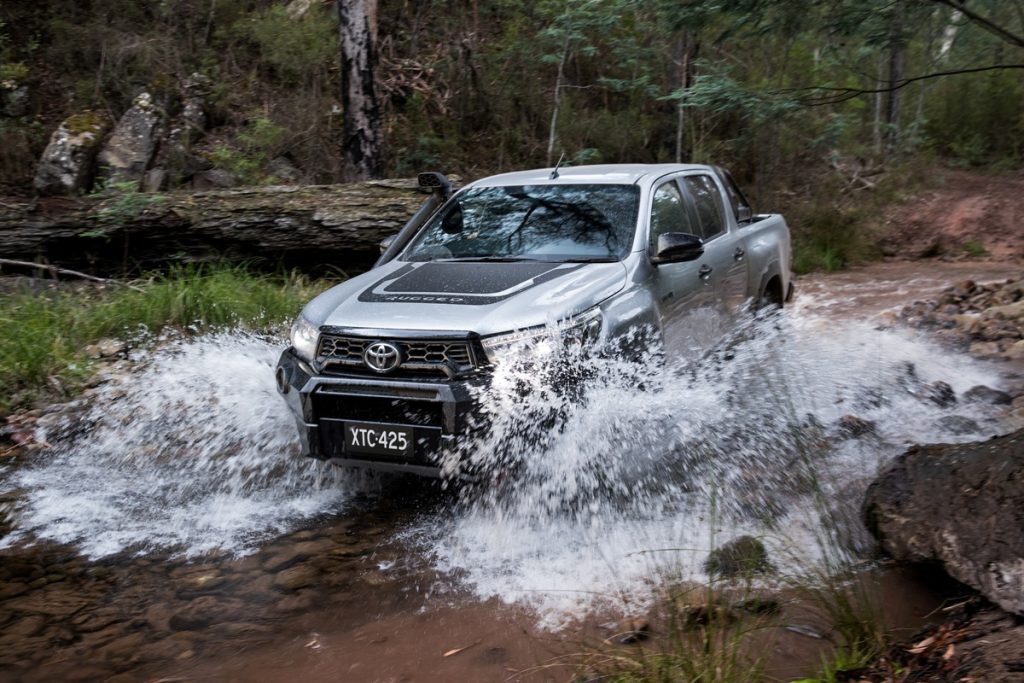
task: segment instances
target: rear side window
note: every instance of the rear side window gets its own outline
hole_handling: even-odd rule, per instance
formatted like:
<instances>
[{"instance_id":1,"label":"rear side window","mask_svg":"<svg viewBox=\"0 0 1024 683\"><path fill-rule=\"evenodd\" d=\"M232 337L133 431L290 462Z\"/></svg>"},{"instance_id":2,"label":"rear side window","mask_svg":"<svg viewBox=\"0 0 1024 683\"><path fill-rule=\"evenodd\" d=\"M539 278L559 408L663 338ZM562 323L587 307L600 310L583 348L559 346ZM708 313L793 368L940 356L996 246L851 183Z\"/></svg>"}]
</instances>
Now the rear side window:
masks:
<instances>
[{"instance_id":1,"label":"rear side window","mask_svg":"<svg viewBox=\"0 0 1024 683\"><path fill-rule=\"evenodd\" d=\"M711 177L707 175L684 176L683 180L687 188L693 197L701 229L698 234L705 242L724 232L724 209L720 192Z\"/></svg>"},{"instance_id":2,"label":"rear side window","mask_svg":"<svg viewBox=\"0 0 1024 683\"><path fill-rule=\"evenodd\" d=\"M669 181L660 186L653 195L650 225L651 252L656 251L658 237L662 234L672 232L680 232L694 234L699 236L698 228L692 222L683 197L675 181Z\"/></svg>"}]
</instances>

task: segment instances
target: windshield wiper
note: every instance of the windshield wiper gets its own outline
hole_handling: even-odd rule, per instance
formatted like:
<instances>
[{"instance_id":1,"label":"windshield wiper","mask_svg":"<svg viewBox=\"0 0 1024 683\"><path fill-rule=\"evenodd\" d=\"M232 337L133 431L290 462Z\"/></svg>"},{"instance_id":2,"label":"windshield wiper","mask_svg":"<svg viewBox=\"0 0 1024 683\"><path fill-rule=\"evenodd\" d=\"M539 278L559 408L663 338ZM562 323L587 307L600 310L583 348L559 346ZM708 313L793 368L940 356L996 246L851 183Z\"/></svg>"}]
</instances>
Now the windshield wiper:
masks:
<instances>
[{"instance_id":1,"label":"windshield wiper","mask_svg":"<svg viewBox=\"0 0 1024 683\"><path fill-rule=\"evenodd\" d=\"M433 262L532 262L541 261L541 259L523 256L469 256L465 257L459 257L434 259Z\"/></svg>"}]
</instances>

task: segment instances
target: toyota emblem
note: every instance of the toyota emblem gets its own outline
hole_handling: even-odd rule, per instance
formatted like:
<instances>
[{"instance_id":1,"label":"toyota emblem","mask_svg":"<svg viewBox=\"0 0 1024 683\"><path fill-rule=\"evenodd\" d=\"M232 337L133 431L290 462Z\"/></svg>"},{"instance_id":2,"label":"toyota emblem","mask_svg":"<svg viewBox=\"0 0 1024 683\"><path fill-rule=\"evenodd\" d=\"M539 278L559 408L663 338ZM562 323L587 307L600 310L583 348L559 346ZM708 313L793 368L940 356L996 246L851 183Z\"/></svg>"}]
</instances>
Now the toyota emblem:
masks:
<instances>
[{"instance_id":1,"label":"toyota emblem","mask_svg":"<svg viewBox=\"0 0 1024 683\"><path fill-rule=\"evenodd\" d=\"M367 346L363 354L363 360L367 367L376 372L383 374L393 372L401 363L401 350L395 345L388 342L378 341Z\"/></svg>"}]
</instances>

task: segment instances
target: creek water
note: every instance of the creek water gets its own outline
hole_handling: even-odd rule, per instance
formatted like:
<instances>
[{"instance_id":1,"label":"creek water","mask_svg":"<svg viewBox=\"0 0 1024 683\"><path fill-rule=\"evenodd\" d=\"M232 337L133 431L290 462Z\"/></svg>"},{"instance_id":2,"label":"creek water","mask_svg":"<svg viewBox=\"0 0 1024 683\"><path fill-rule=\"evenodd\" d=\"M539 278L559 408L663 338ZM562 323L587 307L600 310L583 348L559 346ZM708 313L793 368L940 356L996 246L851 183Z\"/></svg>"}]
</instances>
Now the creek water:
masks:
<instances>
[{"instance_id":1,"label":"creek water","mask_svg":"<svg viewBox=\"0 0 1024 683\"><path fill-rule=\"evenodd\" d=\"M675 364L582 360L573 387L537 379L555 371L540 357L501 368L482 402L491 411L488 435L464 445L460 461L515 474L478 486L448 487L341 471L298 459L293 425L274 389L272 370L282 340L232 332L169 343L137 359L134 370L92 391L78 407L47 416L38 435L50 448L14 459L0 474L5 535L0 539L0 670L28 681L62 677L134 679L171 672L214 678L281 678L285 673L264 660L268 645L306 670L347 680L385 680L412 667L411 680L493 680L495 672L522 671L545 658L547 636L525 640L510 633L559 633L592 615L642 612L660 582L706 582L704 563L711 548L745 533L761 538L780 573L797 574L865 554L868 545L857 517L860 494L883 463L912 444L977 440L1009 429L996 407L937 400L933 382L946 382L957 396L977 384L1000 387L1002 369L940 348L910 331L880 327L875 313L965 275L961 266L921 269L907 264L860 275L808 280L798 301L780 316L742 321L725 341ZM490 638L501 644L442 659L439 653ZM970 275L994 279L1012 271L1001 265L973 266ZM874 425L854 438L841 425L850 414ZM231 652L238 668L209 662ZM376 653L374 666L355 653Z\"/></svg>"}]
</instances>

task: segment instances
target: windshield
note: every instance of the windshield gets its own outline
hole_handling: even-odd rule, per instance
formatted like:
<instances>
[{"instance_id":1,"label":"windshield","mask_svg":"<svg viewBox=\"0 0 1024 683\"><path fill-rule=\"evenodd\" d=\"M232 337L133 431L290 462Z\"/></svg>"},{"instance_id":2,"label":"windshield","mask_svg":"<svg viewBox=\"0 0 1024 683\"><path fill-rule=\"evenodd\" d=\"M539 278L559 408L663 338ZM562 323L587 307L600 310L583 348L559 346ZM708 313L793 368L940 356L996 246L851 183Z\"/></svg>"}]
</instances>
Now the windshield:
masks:
<instances>
[{"instance_id":1,"label":"windshield","mask_svg":"<svg viewBox=\"0 0 1024 683\"><path fill-rule=\"evenodd\" d=\"M483 260L572 261L618 261L627 254L632 244L638 215L639 189L636 185L581 184L577 185L536 185L474 188L459 194L426 224L401 257L405 261Z\"/></svg>"}]
</instances>

